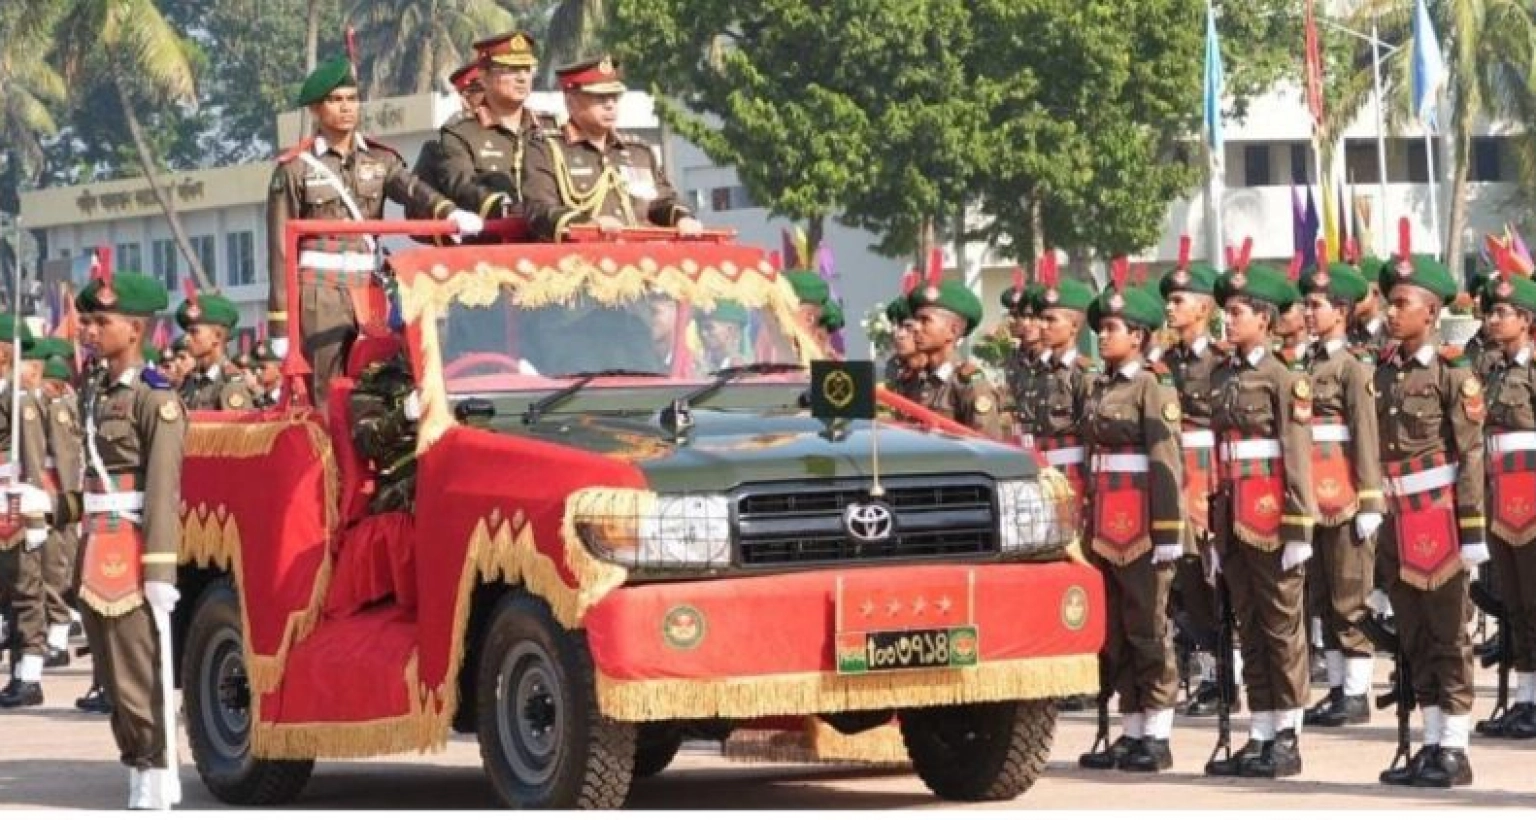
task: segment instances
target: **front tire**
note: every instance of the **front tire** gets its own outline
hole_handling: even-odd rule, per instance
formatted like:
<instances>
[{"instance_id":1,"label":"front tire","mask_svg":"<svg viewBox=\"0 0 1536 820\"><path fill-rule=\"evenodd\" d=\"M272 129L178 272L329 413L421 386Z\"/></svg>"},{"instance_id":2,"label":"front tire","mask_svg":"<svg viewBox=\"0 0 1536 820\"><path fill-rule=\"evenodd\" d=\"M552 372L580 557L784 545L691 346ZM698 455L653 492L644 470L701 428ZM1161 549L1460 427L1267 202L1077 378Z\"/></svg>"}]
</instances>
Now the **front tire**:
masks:
<instances>
[{"instance_id":1,"label":"front tire","mask_svg":"<svg viewBox=\"0 0 1536 820\"><path fill-rule=\"evenodd\" d=\"M251 693L245 664L244 645L238 595L227 579L212 583L198 599L188 632L182 672L187 730L195 763L202 782L221 802L237 805L273 805L291 802L301 794L313 770L314 760L260 760L251 756Z\"/></svg>"},{"instance_id":2,"label":"front tire","mask_svg":"<svg viewBox=\"0 0 1536 820\"><path fill-rule=\"evenodd\" d=\"M597 709L593 667L584 641L555 622L546 604L522 591L503 596L492 615L480 655L477 692L478 739L485 769L499 798L510 807L548 809L617 809L623 805L630 787L636 756L636 725L605 719Z\"/></svg>"},{"instance_id":3,"label":"front tire","mask_svg":"<svg viewBox=\"0 0 1536 820\"><path fill-rule=\"evenodd\" d=\"M1056 710L1053 700L984 703L901 711L900 726L906 748L917 774L935 795L946 800L970 802L1012 800L1032 786L1046 767L1054 734Z\"/></svg>"}]
</instances>

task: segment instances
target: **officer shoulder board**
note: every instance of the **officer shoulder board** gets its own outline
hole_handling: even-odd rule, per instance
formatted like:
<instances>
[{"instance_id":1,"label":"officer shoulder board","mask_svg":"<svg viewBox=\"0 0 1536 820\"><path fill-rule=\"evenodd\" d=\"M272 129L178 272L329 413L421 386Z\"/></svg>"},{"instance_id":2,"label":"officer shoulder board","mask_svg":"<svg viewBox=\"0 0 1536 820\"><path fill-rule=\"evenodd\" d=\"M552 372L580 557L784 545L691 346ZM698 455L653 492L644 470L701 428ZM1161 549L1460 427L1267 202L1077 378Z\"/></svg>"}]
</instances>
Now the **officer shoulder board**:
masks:
<instances>
[{"instance_id":1,"label":"officer shoulder board","mask_svg":"<svg viewBox=\"0 0 1536 820\"><path fill-rule=\"evenodd\" d=\"M156 369L149 367L144 367L141 371L140 377L141 381L153 389L158 390L167 390L171 389L171 384L168 378Z\"/></svg>"},{"instance_id":2,"label":"officer shoulder board","mask_svg":"<svg viewBox=\"0 0 1536 820\"><path fill-rule=\"evenodd\" d=\"M1166 362L1159 360L1151 365L1150 370L1160 384L1172 387L1175 383L1173 374Z\"/></svg>"},{"instance_id":3,"label":"officer shoulder board","mask_svg":"<svg viewBox=\"0 0 1536 820\"><path fill-rule=\"evenodd\" d=\"M961 383L969 384L977 377L980 372L978 367L972 361L965 361L956 368L956 375Z\"/></svg>"},{"instance_id":4,"label":"officer shoulder board","mask_svg":"<svg viewBox=\"0 0 1536 820\"><path fill-rule=\"evenodd\" d=\"M315 138L312 136L305 138L279 155L276 160L278 164L284 164L296 158L302 153L309 150L314 144Z\"/></svg>"},{"instance_id":5,"label":"officer shoulder board","mask_svg":"<svg viewBox=\"0 0 1536 820\"><path fill-rule=\"evenodd\" d=\"M1447 345L1439 348L1437 352L1444 362L1453 368L1469 367L1469 361L1463 347L1457 346Z\"/></svg>"}]
</instances>

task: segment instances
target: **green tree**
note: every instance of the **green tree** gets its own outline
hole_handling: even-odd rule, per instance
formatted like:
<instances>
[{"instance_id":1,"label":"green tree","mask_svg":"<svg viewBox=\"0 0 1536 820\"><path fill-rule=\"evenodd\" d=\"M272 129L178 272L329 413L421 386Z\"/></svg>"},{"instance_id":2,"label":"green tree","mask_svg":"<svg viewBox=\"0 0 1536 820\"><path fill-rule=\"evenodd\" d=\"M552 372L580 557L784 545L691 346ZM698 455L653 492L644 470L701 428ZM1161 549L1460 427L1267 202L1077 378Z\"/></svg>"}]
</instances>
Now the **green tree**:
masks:
<instances>
[{"instance_id":1,"label":"green tree","mask_svg":"<svg viewBox=\"0 0 1536 820\"><path fill-rule=\"evenodd\" d=\"M63 79L45 59L60 9L55 2L7 4L0 8L0 146L5 146L3 158L6 174L21 180L40 167L43 157L42 139L59 130L55 113L66 97ZM13 182L0 196L0 210L15 212L17 206L16 191Z\"/></svg>"},{"instance_id":2,"label":"green tree","mask_svg":"<svg viewBox=\"0 0 1536 820\"><path fill-rule=\"evenodd\" d=\"M472 56L471 43L486 36L510 29L513 22L512 14L493 0L349 0L344 19L356 29L359 54L359 81L365 98L424 93Z\"/></svg>"},{"instance_id":3,"label":"green tree","mask_svg":"<svg viewBox=\"0 0 1536 820\"><path fill-rule=\"evenodd\" d=\"M554 69L563 64L571 63L600 49L604 42L602 33L610 20L612 3L604 0L557 0L545 13L546 24L539 76L540 87L551 87Z\"/></svg>"}]
</instances>

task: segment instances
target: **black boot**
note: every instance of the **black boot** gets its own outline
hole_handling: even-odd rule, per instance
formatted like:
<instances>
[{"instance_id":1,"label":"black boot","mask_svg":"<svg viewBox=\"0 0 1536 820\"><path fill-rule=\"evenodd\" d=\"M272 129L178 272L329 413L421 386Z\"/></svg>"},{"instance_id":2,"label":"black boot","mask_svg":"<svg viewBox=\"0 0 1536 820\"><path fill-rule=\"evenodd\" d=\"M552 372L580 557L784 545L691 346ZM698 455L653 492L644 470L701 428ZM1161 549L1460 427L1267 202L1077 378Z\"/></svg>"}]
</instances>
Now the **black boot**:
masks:
<instances>
[{"instance_id":1,"label":"black boot","mask_svg":"<svg viewBox=\"0 0 1536 820\"><path fill-rule=\"evenodd\" d=\"M1105 750L1085 753L1079 756L1079 764L1082 768L1098 770L1109 770L1117 768L1122 760L1128 755L1139 745L1139 740L1122 735Z\"/></svg>"},{"instance_id":2,"label":"black boot","mask_svg":"<svg viewBox=\"0 0 1536 820\"><path fill-rule=\"evenodd\" d=\"M1303 724L1329 728L1369 723L1371 715L1369 703L1365 695L1345 696L1332 705L1331 709L1316 716L1315 720L1308 714Z\"/></svg>"},{"instance_id":3,"label":"black boot","mask_svg":"<svg viewBox=\"0 0 1536 820\"><path fill-rule=\"evenodd\" d=\"M24 682L13 677L10 684L0 693L0 708L15 708L42 705L44 701L40 683L34 682Z\"/></svg>"},{"instance_id":4,"label":"black boot","mask_svg":"<svg viewBox=\"0 0 1536 820\"><path fill-rule=\"evenodd\" d=\"M59 668L71 666L71 658L67 649L56 649L50 648L45 658L44 665L45 668Z\"/></svg>"},{"instance_id":5,"label":"black boot","mask_svg":"<svg viewBox=\"0 0 1536 820\"><path fill-rule=\"evenodd\" d=\"M1512 739L1526 740L1536 738L1536 705L1529 703L1517 703L1511 707L1503 724L1504 732L1503 736Z\"/></svg>"},{"instance_id":6,"label":"black boot","mask_svg":"<svg viewBox=\"0 0 1536 820\"><path fill-rule=\"evenodd\" d=\"M1211 717L1217 715L1219 708L1218 687L1216 682L1207 680L1202 682L1193 695L1186 703L1184 712L1187 717ZM1232 686L1228 692L1228 700L1231 714L1240 712L1242 707L1240 696L1236 686Z\"/></svg>"},{"instance_id":7,"label":"black boot","mask_svg":"<svg viewBox=\"0 0 1536 820\"><path fill-rule=\"evenodd\" d=\"M1497 710L1486 719L1478 720L1474 726L1474 732L1481 736L1498 738L1506 736L1507 727L1515 719L1515 712L1521 705L1517 704L1507 708L1501 714Z\"/></svg>"},{"instance_id":8,"label":"black boot","mask_svg":"<svg viewBox=\"0 0 1536 820\"><path fill-rule=\"evenodd\" d=\"M110 714L112 710L112 705L103 688L98 685L94 684L86 695L76 700L75 704L76 708L89 713Z\"/></svg>"},{"instance_id":9,"label":"black boot","mask_svg":"<svg viewBox=\"0 0 1536 820\"><path fill-rule=\"evenodd\" d=\"M1245 746L1227 760L1212 760L1207 763L1204 770L1206 775L1230 777L1239 776L1243 765L1246 761L1259 759L1266 744L1256 739L1250 739Z\"/></svg>"},{"instance_id":10,"label":"black boot","mask_svg":"<svg viewBox=\"0 0 1536 820\"><path fill-rule=\"evenodd\" d=\"M1427 745L1421 747L1418 752L1414 754L1404 766L1391 768L1380 773L1379 782L1385 785L1394 786L1412 786L1424 767L1427 760L1437 755L1440 748L1436 745Z\"/></svg>"},{"instance_id":11,"label":"black boot","mask_svg":"<svg viewBox=\"0 0 1536 820\"><path fill-rule=\"evenodd\" d=\"M1159 772L1172 767L1171 750L1169 740L1144 737L1119 763L1119 769L1132 772Z\"/></svg>"},{"instance_id":12,"label":"black boot","mask_svg":"<svg viewBox=\"0 0 1536 820\"><path fill-rule=\"evenodd\" d=\"M1343 687L1332 687L1327 695L1303 713L1303 726L1309 726L1317 725L1322 716L1333 712L1344 698Z\"/></svg>"},{"instance_id":13,"label":"black boot","mask_svg":"<svg viewBox=\"0 0 1536 820\"><path fill-rule=\"evenodd\" d=\"M1299 749L1299 739L1294 728L1278 731L1275 740L1264 743L1260 756L1256 759L1247 760L1240 766L1239 776L1250 778L1262 778L1273 779L1297 775L1301 772L1302 761Z\"/></svg>"},{"instance_id":14,"label":"black boot","mask_svg":"<svg viewBox=\"0 0 1536 820\"><path fill-rule=\"evenodd\" d=\"M1415 787L1446 788L1471 785L1473 781L1472 767L1464 749L1443 747L1437 747L1437 753L1428 757L1412 783Z\"/></svg>"}]
</instances>

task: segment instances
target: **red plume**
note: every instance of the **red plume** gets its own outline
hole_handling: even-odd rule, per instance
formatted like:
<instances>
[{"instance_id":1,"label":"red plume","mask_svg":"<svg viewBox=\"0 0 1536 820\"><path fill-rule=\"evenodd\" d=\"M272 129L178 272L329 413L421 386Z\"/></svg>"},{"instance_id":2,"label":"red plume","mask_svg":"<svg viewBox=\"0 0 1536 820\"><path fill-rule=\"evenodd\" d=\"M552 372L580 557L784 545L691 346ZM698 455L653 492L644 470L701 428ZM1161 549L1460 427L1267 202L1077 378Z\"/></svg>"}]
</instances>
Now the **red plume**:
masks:
<instances>
[{"instance_id":1,"label":"red plume","mask_svg":"<svg viewBox=\"0 0 1536 820\"><path fill-rule=\"evenodd\" d=\"M1398 227L1398 251L1399 255L1402 259L1407 260L1411 257L1412 248L1411 237L1411 229L1409 220L1405 217L1400 219Z\"/></svg>"},{"instance_id":2,"label":"red plume","mask_svg":"<svg viewBox=\"0 0 1536 820\"><path fill-rule=\"evenodd\" d=\"M1012 279L1016 297L1021 294L1025 286L1025 281L1023 269L1015 265L1012 272Z\"/></svg>"},{"instance_id":3,"label":"red plume","mask_svg":"<svg viewBox=\"0 0 1536 820\"><path fill-rule=\"evenodd\" d=\"M933 287L937 287L941 284L943 275L942 264L942 252L940 248L935 247L930 250L927 265L927 284Z\"/></svg>"},{"instance_id":4,"label":"red plume","mask_svg":"<svg viewBox=\"0 0 1536 820\"><path fill-rule=\"evenodd\" d=\"M1327 241L1324 239L1318 239L1316 246L1317 269L1320 271L1327 269L1329 262Z\"/></svg>"},{"instance_id":5,"label":"red plume","mask_svg":"<svg viewBox=\"0 0 1536 820\"><path fill-rule=\"evenodd\" d=\"M1147 283L1149 275L1149 268L1147 262L1141 262L1137 268L1137 284L1144 285Z\"/></svg>"},{"instance_id":6,"label":"red plume","mask_svg":"<svg viewBox=\"0 0 1536 820\"><path fill-rule=\"evenodd\" d=\"M1360 255L1358 241L1353 238L1347 240L1344 249L1345 261L1352 265L1357 265L1360 259Z\"/></svg>"},{"instance_id":7,"label":"red plume","mask_svg":"<svg viewBox=\"0 0 1536 820\"><path fill-rule=\"evenodd\" d=\"M908 269L903 275L901 282L901 291L903 295L910 295L915 288L918 282L919 277L918 272L914 269Z\"/></svg>"},{"instance_id":8,"label":"red plume","mask_svg":"<svg viewBox=\"0 0 1536 820\"><path fill-rule=\"evenodd\" d=\"M195 307L198 306L198 293L195 281L191 277L183 278L183 288L186 300L190 304Z\"/></svg>"},{"instance_id":9,"label":"red plume","mask_svg":"<svg viewBox=\"0 0 1536 820\"><path fill-rule=\"evenodd\" d=\"M1126 283L1129 270L1129 262L1127 258L1122 256L1114 259L1111 263L1111 280L1116 291L1123 291Z\"/></svg>"},{"instance_id":10,"label":"red plume","mask_svg":"<svg viewBox=\"0 0 1536 820\"><path fill-rule=\"evenodd\" d=\"M783 270L783 259L782 254L778 251L771 251L768 256L769 263L775 271Z\"/></svg>"},{"instance_id":11,"label":"red plume","mask_svg":"<svg viewBox=\"0 0 1536 820\"><path fill-rule=\"evenodd\" d=\"M1303 256L1301 251L1295 251L1290 261L1287 274L1287 278L1293 282L1297 281L1303 264Z\"/></svg>"},{"instance_id":12,"label":"red plume","mask_svg":"<svg viewBox=\"0 0 1536 820\"><path fill-rule=\"evenodd\" d=\"M1507 244L1501 242L1499 243L1491 243L1493 247L1495 259L1495 267L1499 273L1508 275L1516 269L1512 264L1511 252Z\"/></svg>"},{"instance_id":13,"label":"red plume","mask_svg":"<svg viewBox=\"0 0 1536 820\"><path fill-rule=\"evenodd\" d=\"M1239 269L1246 270L1250 262L1253 243L1252 237L1250 236L1245 238L1240 251L1238 261L1238 265Z\"/></svg>"},{"instance_id":14,"label":"red plume","mask_svg":"<svg viewBox=\"0 0 1536 820\"><path fill-rule=\"evenodd\" d=\"M345 34L345 46L352 69L355 75L359 63L355 28L349 25L346 29Z\"/></svg>"},{"instance_id":15,"label":"red plume","mask_svg":"<svg viewBox=\"0 0 1536 820\"><path fill-rule=\"evenodd\" d=\"M1041 268L1040 283L1047 287L1054 287L1059 283L1058 275L1057 260L1053 250L1047 249L1041 259Z\"/></svg>"},{"instance_id":16,"label":"red plume","mask_svg":"<svg viewBox=\"0 0 1536 820\"><path fill-rule=\"evenodd\" d=\"M1235 268L1237 261L1235 252L1232 246L1226 245L1224 251L1226 266L1229 270Z\"/></svg>"},{"instance_id":17,"label":"red plume","mask_svg":"<svg viewBox=\"0 0 1536 820\"><path fill-rule=\"evenodd\" d=\"M1191 237L1183 234L1180 238L1177 270L1187 270L1190 262L1191 246Z\"/></svg>"}]
</instances>

